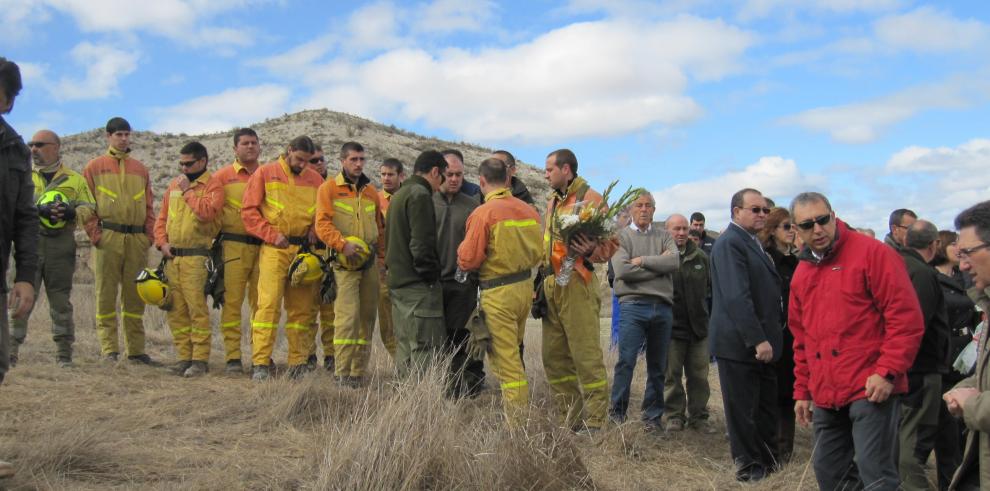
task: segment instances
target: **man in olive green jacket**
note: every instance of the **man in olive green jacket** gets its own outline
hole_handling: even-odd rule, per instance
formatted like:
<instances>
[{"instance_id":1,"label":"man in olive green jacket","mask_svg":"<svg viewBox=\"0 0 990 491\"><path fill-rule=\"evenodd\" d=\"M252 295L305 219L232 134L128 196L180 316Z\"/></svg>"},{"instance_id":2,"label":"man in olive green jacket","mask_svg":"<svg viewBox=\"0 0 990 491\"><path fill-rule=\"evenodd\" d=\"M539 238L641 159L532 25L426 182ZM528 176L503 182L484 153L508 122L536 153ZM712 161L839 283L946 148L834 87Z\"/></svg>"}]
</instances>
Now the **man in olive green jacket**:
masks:
<instances>
[{"instance_id":1,"label":"man in olive green jacket","mask_svg":"<svg viewBox=\"0 0 990 491\"><path fill-rule=\"evenodd\" d=\"M689 228L687 218L676 213L667 219L666 227L673 237L680 253L680 268L673 276L674 292L672 335L665 378L664 401L667 420L665 428L669 431L682 431L687 421L689 427L707 434L718 432L710 423L707 405L710 395L708 380L709 360L708 337L708 300L711 290L709 259L702 249L688 238ZM687 399L682 382L682 374L686 375Z\"/></svg>"},{"instance_id":2,"label":"man in olive green jacket","mask_svg":"<svg viewBox=\"0 0 990 491\"><path fill-rule=\"evenodd\" d=\"M447 164L442 154L435 151L424 151L414 163L414 175L408 178L391 199L386 226L388 231L386 248L387 282L390 289L397 342L395 365L400 376L408 375L411 367L419 371L432 362L435 355L442 346L446 337L443 319L443 305L442 290L439 282L441 269L437 248L437 229L432 194L440 188Z\"/></svg>"}]
</instances>

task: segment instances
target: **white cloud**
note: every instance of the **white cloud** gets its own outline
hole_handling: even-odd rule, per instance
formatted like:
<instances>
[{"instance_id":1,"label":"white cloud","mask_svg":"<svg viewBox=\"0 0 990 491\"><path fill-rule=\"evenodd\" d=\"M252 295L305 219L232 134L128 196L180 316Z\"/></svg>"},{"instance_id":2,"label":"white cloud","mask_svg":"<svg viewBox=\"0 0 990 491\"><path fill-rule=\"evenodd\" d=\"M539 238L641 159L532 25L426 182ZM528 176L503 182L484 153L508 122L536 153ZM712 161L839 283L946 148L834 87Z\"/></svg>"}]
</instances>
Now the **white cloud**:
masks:
<instances>
[{"instance_id":1,"label":"white cloud","mask_svg":"<svg viewBox=\"0 0 990 491\"><path fill-rule=\"evenodd\" d=\"M974 19L962 20L929 6L923 6L907 13L890 15L875 21L874 28L876 39L886 47L924 53L933 53L959 51L980 47L985 48L990 40L990 26Z\"/></svg>"},{"instance_id":2,"label":"white cloud","mask_svg":"<svg viewBox=\"0 0 990 491\"><path fill-rule=\"evenodd\" d=\"M493 19L496 6L495 2L488 0L437 0L419 9L418 19L411 27L414 32L450 33L460 31L478 31L490 26Z\"/></svg>"},{"instance_id":3,"label":"white cloud","mask_svg":"<svg viewBox=\"0 0 990 491\"><path fill-rule=\"evenodd\" d=\"M740 7L737 14L740 19L747 20L754 20L772 16L787 17L800 10L806 10L815 13L829 13L846 14L860 12L876 12L894 9L903 4L903 0L745 0Z\"/></svg>"},{"instance_id":4,"label":"white cloud","mask_svg":"<svg viewBox=\"0 0 990 491\"><path fill-rule=\"evenodd\" d=\"M661 219L672 213L689 214L695 211L701 211L706 215L707 221L717 227L727 224L730 218L729 201L733 193L747 187L758 189L765 196L774 199L778 206L786 206L792 196L804 191L819 190L824 183L824 178L803 173L794 160L776 156L766 156L740 170L735 170L710 178L678 184L653 192L657 205L657 216Z\"/></svg>"},{"instance_id":5,"label":"white cloud","mask_svg":"<svg viewBox=\"0 0 990 491\"><path fill-rule=\"evenodd\" d=\"M62 77L59 81L53 84L50 89L55 98L61 100L77 100L100 99L106 98L118 90L118 81L133 72L137 67L139 56L136 52L122 50L108 44L95 44L88 42L83 42L76 45L69 53L72 60L86 75L82 78Z\"/></svg>"},{"instance_id":6,"label":"white cloud","mask_svg":"<svg viewBox=\"0 0 990 491\"><path fill-rule=\"evenodd\" d=\"M970 77L954 77L937 84L909 88L896 93L868 101L836 106L814 108L781 119L781 123L800 126L811 131L827 132L835 142L850 144L860 144L875 142L889 126L910 118L923 111L935 109L964 109L983 102L990 96L990 84L981 75Z\"/></svg>"},{"instance_id":7,"label":"white cloud","mask_svg":"<svg viewBox=\"0 0 990 491\"><path fill-rule=\"evenodd\" d=\"M36 23L47 21L50 17L38 0L3 0L0 4L0 41L11 44L23 42L29 38L32 26Z\"/></svg>"},{"instance_id":8,"label":"white cloud","mask_svg":"<svg viewBox=\"0 0 990 491\"><path fill-rule=\"evenodd\" d=\"M240 125L252 124L262 120L285 112L290 95L289 88L271 84L231 89L215 94L194 98L170 107L158 108L152 111L156 120L151 126L152 131L163 132L195 134L225 131Z\"/></svg>"},{"instance_id":9,"label":"white cloud","mask_svg":"<svg viewBox=\"0 0 990 491\"><path fill-rule=\"evenodd\" d=\"M301 108L328 107L379 117L399 115L407 120L424 122L429 126L446 128L471 141L519 140L536 142L569 137L618 135L656 125L682 125L701 117L701 108L686 92L690 80L717 80L741 69L740 55L755 42L753 35L721 22L682 16L665 22L639 22L614 20L574 24L550 31L528 42L505 48L491 48L474 52L451 48L436 55L421 49L393 49L361 63L341 58L322 66L310 66L312 93L300 103Z\"/></svg>"},{"instance_id":10,"label":"white cloud","mask_svg":"<svg viewBox=\"0 0 990 491\"><path fill-rule=\"evenodd\" d=\"M400 20L404 15L390 2L383 1L367 5L354 11L349 18L346 28L348 35L340 41L346 50L357 54L391 48L403 45L403 39L399 36L400 28Z\"/></svg>"},{"instance_id":11,"label":"white cloud","mask_svg":"<svg viewBox=\"0 0 990 491\"><path fill-rule=\"evenodd\" d=\"M267 58L249 61L248 66L261 66L274 73L290 73L296 70L301 70L305 67L311 66L332 50L336 43L336 35L328 34L316 38L293 48L281 54Z\"/></svg>"}]
</instances>

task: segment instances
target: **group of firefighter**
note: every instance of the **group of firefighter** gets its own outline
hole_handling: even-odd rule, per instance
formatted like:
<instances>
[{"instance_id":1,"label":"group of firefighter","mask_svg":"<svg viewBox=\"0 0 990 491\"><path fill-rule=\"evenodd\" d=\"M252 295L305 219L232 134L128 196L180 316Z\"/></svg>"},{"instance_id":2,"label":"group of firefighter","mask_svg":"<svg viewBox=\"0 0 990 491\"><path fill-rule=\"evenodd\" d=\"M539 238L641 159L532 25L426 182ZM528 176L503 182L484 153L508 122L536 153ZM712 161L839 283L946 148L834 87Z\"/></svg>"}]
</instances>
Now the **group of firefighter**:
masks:
<instances>
[{"instance_id":1,"label":"group of firefighter","mask_svg":"<svg viewBox=\"0 0 990 491\"><path fill-rule=\"evenodd\" d=\"M417 377L439 359L454 359L450 370L459 395L476 395L484 385L483 358L499 382L509 424L522 424L529 404L529 388L522 357L526 318L532 313L543 319L542 359L562 424L578 429L599 429L606 421L608 384L599 341L597 284L592 263L606 261L616 244L589 241L565 247L554 225L554 214L570 213L578 199L597 203L602 199L577 173L577 158L566 148L549 154L545 172L553 190L545 217L541 218L525 185L514 176L516 161L508 151L498 151L480 163L478 185L464 181L463 156L455 150L421 152L406 177L406 168L397 159L385 159L380 166L381 192L365 174L365 148L349 141L339 149L340 173L329 177L322 148L305 135L291 140L275 162L260 164L261 143L254 129L240 128L233 133L234 162L211 172L207 147L193 140L179 150L179 173L164 191L156 217L152 184L147 167L129 155L131 126L118 116L106 123L107 152L89 162L80 175L62 162L58 135L43 129L30 140L36 201L41 221L40 266L34 289L45 286L50 306L57 364L72 367L73 315L69 297L75 265L75 224L81 225L92 242L95 279L95 322L104 361L120 360L119 325L127 361L158 366L145 352L143 315L147 304L165 309L177 361L167 369L188 378L208 373L212 331L209 298L221 309L220 323L227 373L243 373L241 339L245 300L249 307L251 378L260 382L274 376L273 350L280 325L288 342L287 376L296 378L318 368L317 345L322 345L323 364L344 386L359 387L366 374L376 318L380 337L401 378ZM575 268L580 280L560 287L553 279L566 255L582 257ZM26 334L26 318L15 321L11 359L15 363ZM148 251L153 244L163 256L158 268L148 268Z\"/></svg>"}]
</instances>

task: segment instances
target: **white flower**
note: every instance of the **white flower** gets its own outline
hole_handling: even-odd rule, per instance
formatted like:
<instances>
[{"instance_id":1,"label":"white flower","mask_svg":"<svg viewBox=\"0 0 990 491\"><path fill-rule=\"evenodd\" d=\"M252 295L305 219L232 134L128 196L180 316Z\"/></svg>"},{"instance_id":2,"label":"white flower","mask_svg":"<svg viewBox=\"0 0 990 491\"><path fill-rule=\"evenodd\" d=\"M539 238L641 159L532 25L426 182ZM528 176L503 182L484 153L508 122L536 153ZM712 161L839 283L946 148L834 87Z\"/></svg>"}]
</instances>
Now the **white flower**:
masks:
<instances>
[{"instance_id":1,"label":"white flower","mask_svg":"<svg viewBox=\"0 0 990 491\"><path fill-rule=\"evenodd\" d=\"M578 216L573 214L569 214L560 216L559 221L559 227L562 229L567 229L577 225L580 221Z\"/></svg>"}]
</instances>

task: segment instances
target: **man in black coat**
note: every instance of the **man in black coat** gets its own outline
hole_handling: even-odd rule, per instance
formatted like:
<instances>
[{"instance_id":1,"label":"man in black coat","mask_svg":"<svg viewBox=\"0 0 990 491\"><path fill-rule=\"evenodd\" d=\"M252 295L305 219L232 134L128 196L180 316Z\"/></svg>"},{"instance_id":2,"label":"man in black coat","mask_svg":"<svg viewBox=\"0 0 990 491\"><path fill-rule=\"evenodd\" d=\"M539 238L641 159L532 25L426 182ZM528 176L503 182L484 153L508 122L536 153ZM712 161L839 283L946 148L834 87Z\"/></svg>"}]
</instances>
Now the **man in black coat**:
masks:
<instances>
[{"instance_id":1,"label":"man in black coat","mask_svg":"<svg viewBox=\"0 0 990 491\"><path fill-rule=\"evenodd\" d=\"M711 264L713 291L713 306L709 329L712 355L716 357L732 456L737 468L736 479L745 482L761 480L774 470L776 459L777 396L776 373L772 363L778 359L782 350L780 279L770 258L763 249L755 234L764 227L769 210L765 199L758 190L746 188L734 194L731 201L732 222L715 243L712 251Z\"/></svg>"}]
</instances>

